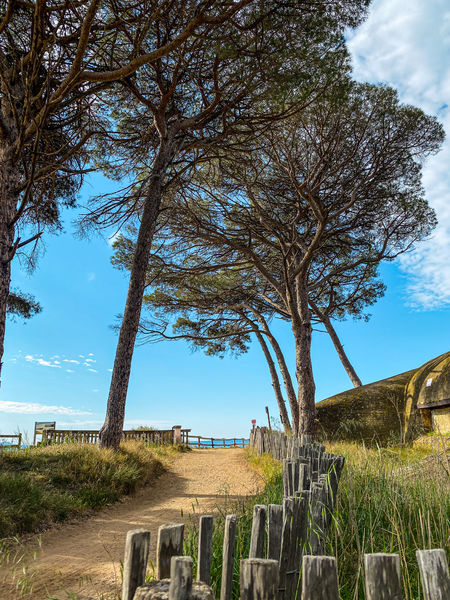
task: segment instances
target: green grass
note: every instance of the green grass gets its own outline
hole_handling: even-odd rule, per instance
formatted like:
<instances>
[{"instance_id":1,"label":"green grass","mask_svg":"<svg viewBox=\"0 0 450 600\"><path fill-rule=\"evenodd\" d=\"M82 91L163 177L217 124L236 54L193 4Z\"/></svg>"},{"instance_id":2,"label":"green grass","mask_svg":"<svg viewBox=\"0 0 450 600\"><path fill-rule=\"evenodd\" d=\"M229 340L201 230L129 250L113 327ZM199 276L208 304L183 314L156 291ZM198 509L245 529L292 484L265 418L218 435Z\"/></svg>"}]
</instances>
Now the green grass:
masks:
<instances>
[{"instance_id":1,"label":"green grass","mask_svg":"<svg viewBox=\"0 0 450 600\"><path fill-rule=\"evenodd\" d=\"M346 456L346 465L341 479L335 516L326 552L337 557L341 600L364 599L362 572L363 554L374 552L400 553L405 600L422 599L415 555L416 549L437 548L448 548L448 525L450 512L449 464L445 454L433 454L426 448L394 448L374 449L351 443L341 443L330 446L326 450ZM257 459L251 452L246 455L250 463L263 477L266 489L256 497L220 511L214 527L211 584L217 598L220 590L223 535L225 516L233 512L238 512L238 521L233 598L239 598L239 559L248 557L253 504L281 503L282 485L280 464L267 455ZM189 528L185 552L197 559L198 529L193 523Z\"/></svg>"},{"instance_id":2,"label":"green grass","mask_svg":"<svg viewBox=\"0 0 450 600\"><path fill-rule=\"evenodd\" d=\"M363 598L362 562L364 554L376 552L398 553L401 559L403 586L406 600L422 598L415 554L416 549L448 548L449 541L450 495L449 462L445 453L435 454L424 448L392 448L370 449L354 444L341 443L332 445L331 451L345 456L347 461L340 484L334 525L329 542L328 553L337 556L340 591L342 600Z\"/></svg>"},{"instance_id":3,"label":"green grass","mask_svg":"<svg viewBox=\"0 0 450 600\"><path fill-rule=\"evenodd\" d=\"M135 442L125 442L117 453L86 444L66 444L16 450L0 453L0 538L9 538L29 532L36 532L51 524L101 508L118 500L121 496L132 493L164 471L164 462L175 450L170 447L151 447Z\"/></svg>"}]
</instances>

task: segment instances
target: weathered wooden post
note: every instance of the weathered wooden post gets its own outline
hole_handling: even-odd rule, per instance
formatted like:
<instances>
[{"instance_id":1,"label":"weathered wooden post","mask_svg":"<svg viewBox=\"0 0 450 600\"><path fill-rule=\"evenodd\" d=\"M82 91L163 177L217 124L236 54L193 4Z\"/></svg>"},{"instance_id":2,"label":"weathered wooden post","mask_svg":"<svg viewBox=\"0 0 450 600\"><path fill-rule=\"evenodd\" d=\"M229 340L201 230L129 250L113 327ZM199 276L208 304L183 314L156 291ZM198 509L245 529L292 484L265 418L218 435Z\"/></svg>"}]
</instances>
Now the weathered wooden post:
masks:
<instances>
[{"instance_id":1,"label":"weathered wooden post","mask_svg":"<svg viewBox=\"0 0 450 600\"><path fill-rule=\"evenodd\" d=\"M232 594L232 585L234 564L235 548L235 543L237 520L237 515L227 515L225 523L225 527L223 547L223 552L222 575L221 583L220 600L231 600Z\"/></svg>"},{"instance_id":2,"label":"weathered wooden post","mask_svg":"<svg viewBox=\"0 0 450 600\"><path fill-rule=\"evenodd\" d=\"M266 511L266 505L254 505L253 518L249 554L249 558L264 558L264 543L265 533Z\"/></svg>"},{"instance_id":3,"label":"weathered wooden post","mask_svg":"<svg viewBox=\"0 0 450 600\"><path fill-rule=\"evenodd\" d=\"M159 527L157 545L156 568L156 578L160 580L166 578L170 577L171 559L174 556L181 556L183 553L184 524L169 523Z\"/></svg>"},{"instance_id":4,"label":"weathered wooden post","mask_svg":"<svg viewBox=\"0 0 450 600\"><path fill-rule=\"evenodd\" d=\"M126 538L124 563L123 570L122 600L133 600L136 589L145 582L145 578L150 545L150 532L142 529L128 531Z\"/></svg>"},{"instance_id":5,"label":"weathered wooden post","mask_svg":"<svg viewBox=\"0 0 450 600\"><path fill-rule=\"evenodd\" d=\"M339 600L339 595L337 577L336 560L334 557L322 556L311 556L307 555L303 556L302 567L302 598L305 600Z\"/></svg>"},{"instance_id":6,"label":"weathered wooden post","mask_svg":"<svg viewBox=\"0 0 450 600\"><path fill-rule=\"evenodd\" d=\"M433 549L431 550L420 550L416 551L416 555L418 563L424 598L424 600L446 600L450 598L450 583L449 570L444 549Z\"/></svg>"},{"instance_id":7,"label":"weathered wooden post","mask_svg":"<svg viewBox=\"0 0 450 600\"><path fill-rule=\"evenodd\" d=\"M197 580L209 584L210 582L210 571L211 561L212 543L213 521L213 516L210 515L200 516L199 533L198 561Z\"/></svg>"},{"instance_id":8,"label":"weathered wooden post","mask_svg":"<svg viewBox=\"0 0 450 600\"><path fill-rule=\"evenodd\" d=\"M264 559L245 559L240 561L240 600L276 600L278 587L278 562L274 560Z\"/></svg>"},{"instance_id":9,"label":"weathered wooden post","mask_svg":"<svg viewBox=\"0 0 450 600\"><path fill-rule=\"evenodd\" d=\"M192 588L192 579L193 559L188 556L175 556L171 558L170 581L169 587L168 600L188 600L190 596Z\"/></svg>"},{"instance_id":10,"label":"weathered wooden post","mask_svg":"<svg viewBox=\"0 0 450 600\"><path fill-rule=\"evenodd\" d=\"M394 554L377 553L373 554L367 554L364 556L365 578L365 600L402 600L401 572L399 555Z\"/></svg>"},{"instance_id":11,"label":"weathered wooden post","mask_svg":"<svg viewBox=\"0 0 450 600\"><path fill-rule=\"evenodd\" d=\"M281 548L281 541L283 526L283 506L271 504L268 507L268 539L267 558L279 561Z\"/></svg>"},{"instance_id":12,"label":"weathered wooden post","mask_svg":"<svg viewBox=\"0 0 450 600\"><path fill-rule=\"evenodd\" d=\"M176 425L172 427L173 433L173 443L177 445L181 444L182 440L181 434L181 430L182 426L180 425Z\"/></svg>"}]
</instances>

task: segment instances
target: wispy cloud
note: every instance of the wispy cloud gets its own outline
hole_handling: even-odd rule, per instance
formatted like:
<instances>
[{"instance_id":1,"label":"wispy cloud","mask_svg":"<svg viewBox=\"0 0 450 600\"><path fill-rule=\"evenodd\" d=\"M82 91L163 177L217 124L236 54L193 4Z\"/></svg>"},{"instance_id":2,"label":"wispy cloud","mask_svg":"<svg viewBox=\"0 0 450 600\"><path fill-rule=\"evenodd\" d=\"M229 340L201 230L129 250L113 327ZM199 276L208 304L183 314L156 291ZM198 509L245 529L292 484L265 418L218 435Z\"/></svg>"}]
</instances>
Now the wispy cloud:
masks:
<instances>
[{"instance_id":1,"label":"wispy cloud","mask_svg":"<svg viewBox=\"0 0 450 600\"><path fill-rule=\"evenodd\" d=\"M24 360L29 363L39 366L62 369L64 366L64 370L69 373L73 373L80 370L80 369L92 372L97 372L97 370L93 368L97 361L94 357L94 353L89 353L87 359L85 355L80 355L76 358L68 357L64 355L53 355L50 359L40 354L29 354L25 355L18 353L14 358L8 359L12 362L22 361ZM57 357L61 360L56 360Z\"/></svg>"},{"instance_id":2,"label":"wispy cloud","mask_svg":"<svg viewBox=\"0 0 450 600\"><path fill-rule=\"evenodd\" d=\"M47 405L36 403L17 402L9 401L0 401L0 412L9 413L36 414L52 414L75 415L88 415L92 412L75 409L69 407L53 405Z\"/></svg>"},{"instance_id":3,"label":"wispy cloud","mask_svg":"<svg viewBox=\"0 0 450 600\"><path fill-rule=\"evenodd\" d=\"M88 274L88 282L92 282L96 277L96 274L92 272Z\"/></svg>"},{"instance_id":4,"label":"wispy cloud","mask_svg":"<svg viewBox=\"0 0 450 600\"><path fill-rule=\"evenodd\" d=\"M56 361L52 362L51 360L44 360L44 359L37 356L30 355L26 355L24 359L28 362L35 363L41 366L57 368L61 368L60 362Z\"/></svg>"},{"instance_id":5,"label":"wispy cloud","mask_svg":"<svg viewBox=\"0 0 450 600\"><path fill-rule=\"evenodd\" d=\"M355 32L350 34L349 43L357 79L389 83L398 89L402 101L419 106L427 112L438 116L449 134L450 131L450 6L447 0L409 0L407 11L403 0L374 0L368 20ZM450 305L450 139L445 142L442 153L429 159L424 168L424 185L427 197L436 212L439 223L432 237L398 261L408 278L408 304L424 309L437 309Z\"/></svg>"}]
</instances>

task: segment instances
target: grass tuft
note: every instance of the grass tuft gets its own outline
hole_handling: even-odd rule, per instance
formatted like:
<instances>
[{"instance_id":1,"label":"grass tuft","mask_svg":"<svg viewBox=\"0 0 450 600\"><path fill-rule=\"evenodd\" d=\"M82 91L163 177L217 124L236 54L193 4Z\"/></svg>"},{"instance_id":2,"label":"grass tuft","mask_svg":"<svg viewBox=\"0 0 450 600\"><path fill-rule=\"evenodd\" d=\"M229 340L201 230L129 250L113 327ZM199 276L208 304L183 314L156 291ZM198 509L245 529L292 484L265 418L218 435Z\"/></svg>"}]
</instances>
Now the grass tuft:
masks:
<instances>
[{"instance_id":1,"label":"grass tuft","mask_svg":"<svg viewBox=\"0 0 450 600\"><path fill-rule=\"evenodd\" d=\"M165 461L177 450L172 447L150 446L131 441L122 444L118 452L87 444L69 444L27 448L0 453L0 538L11 537L41 530L52 523L63 521L70 517L81 515L93 509L97 510L118 500L122 495L131 494L163 472Z\"/></svg>"}]
</instances>

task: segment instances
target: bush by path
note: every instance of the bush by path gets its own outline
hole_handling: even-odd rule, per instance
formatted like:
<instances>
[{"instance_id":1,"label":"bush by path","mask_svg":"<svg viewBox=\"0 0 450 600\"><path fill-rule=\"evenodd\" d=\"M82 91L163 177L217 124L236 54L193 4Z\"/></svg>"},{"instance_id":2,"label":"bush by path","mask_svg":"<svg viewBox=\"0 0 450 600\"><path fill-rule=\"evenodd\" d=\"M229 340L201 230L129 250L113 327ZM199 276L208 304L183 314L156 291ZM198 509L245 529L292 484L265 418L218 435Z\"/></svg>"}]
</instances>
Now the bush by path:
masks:
<instances>
[{"instance_id":1,"label":"bush by path","mask_svg":"<svg viewBox=\"0 0 450 600\"><path fill-rule=\"evenodd\" d=\"M163 472L165 461L178 450L172 447L162 446L148 446L135 442L125 442L117 453L88 444L72 444L47 446L0 453L0 539L40 530L52 523L63 521L70 517L81 515L93 509L97 510L120 499L124 495L133 493Z\"/></svg>"}]
</instances>

